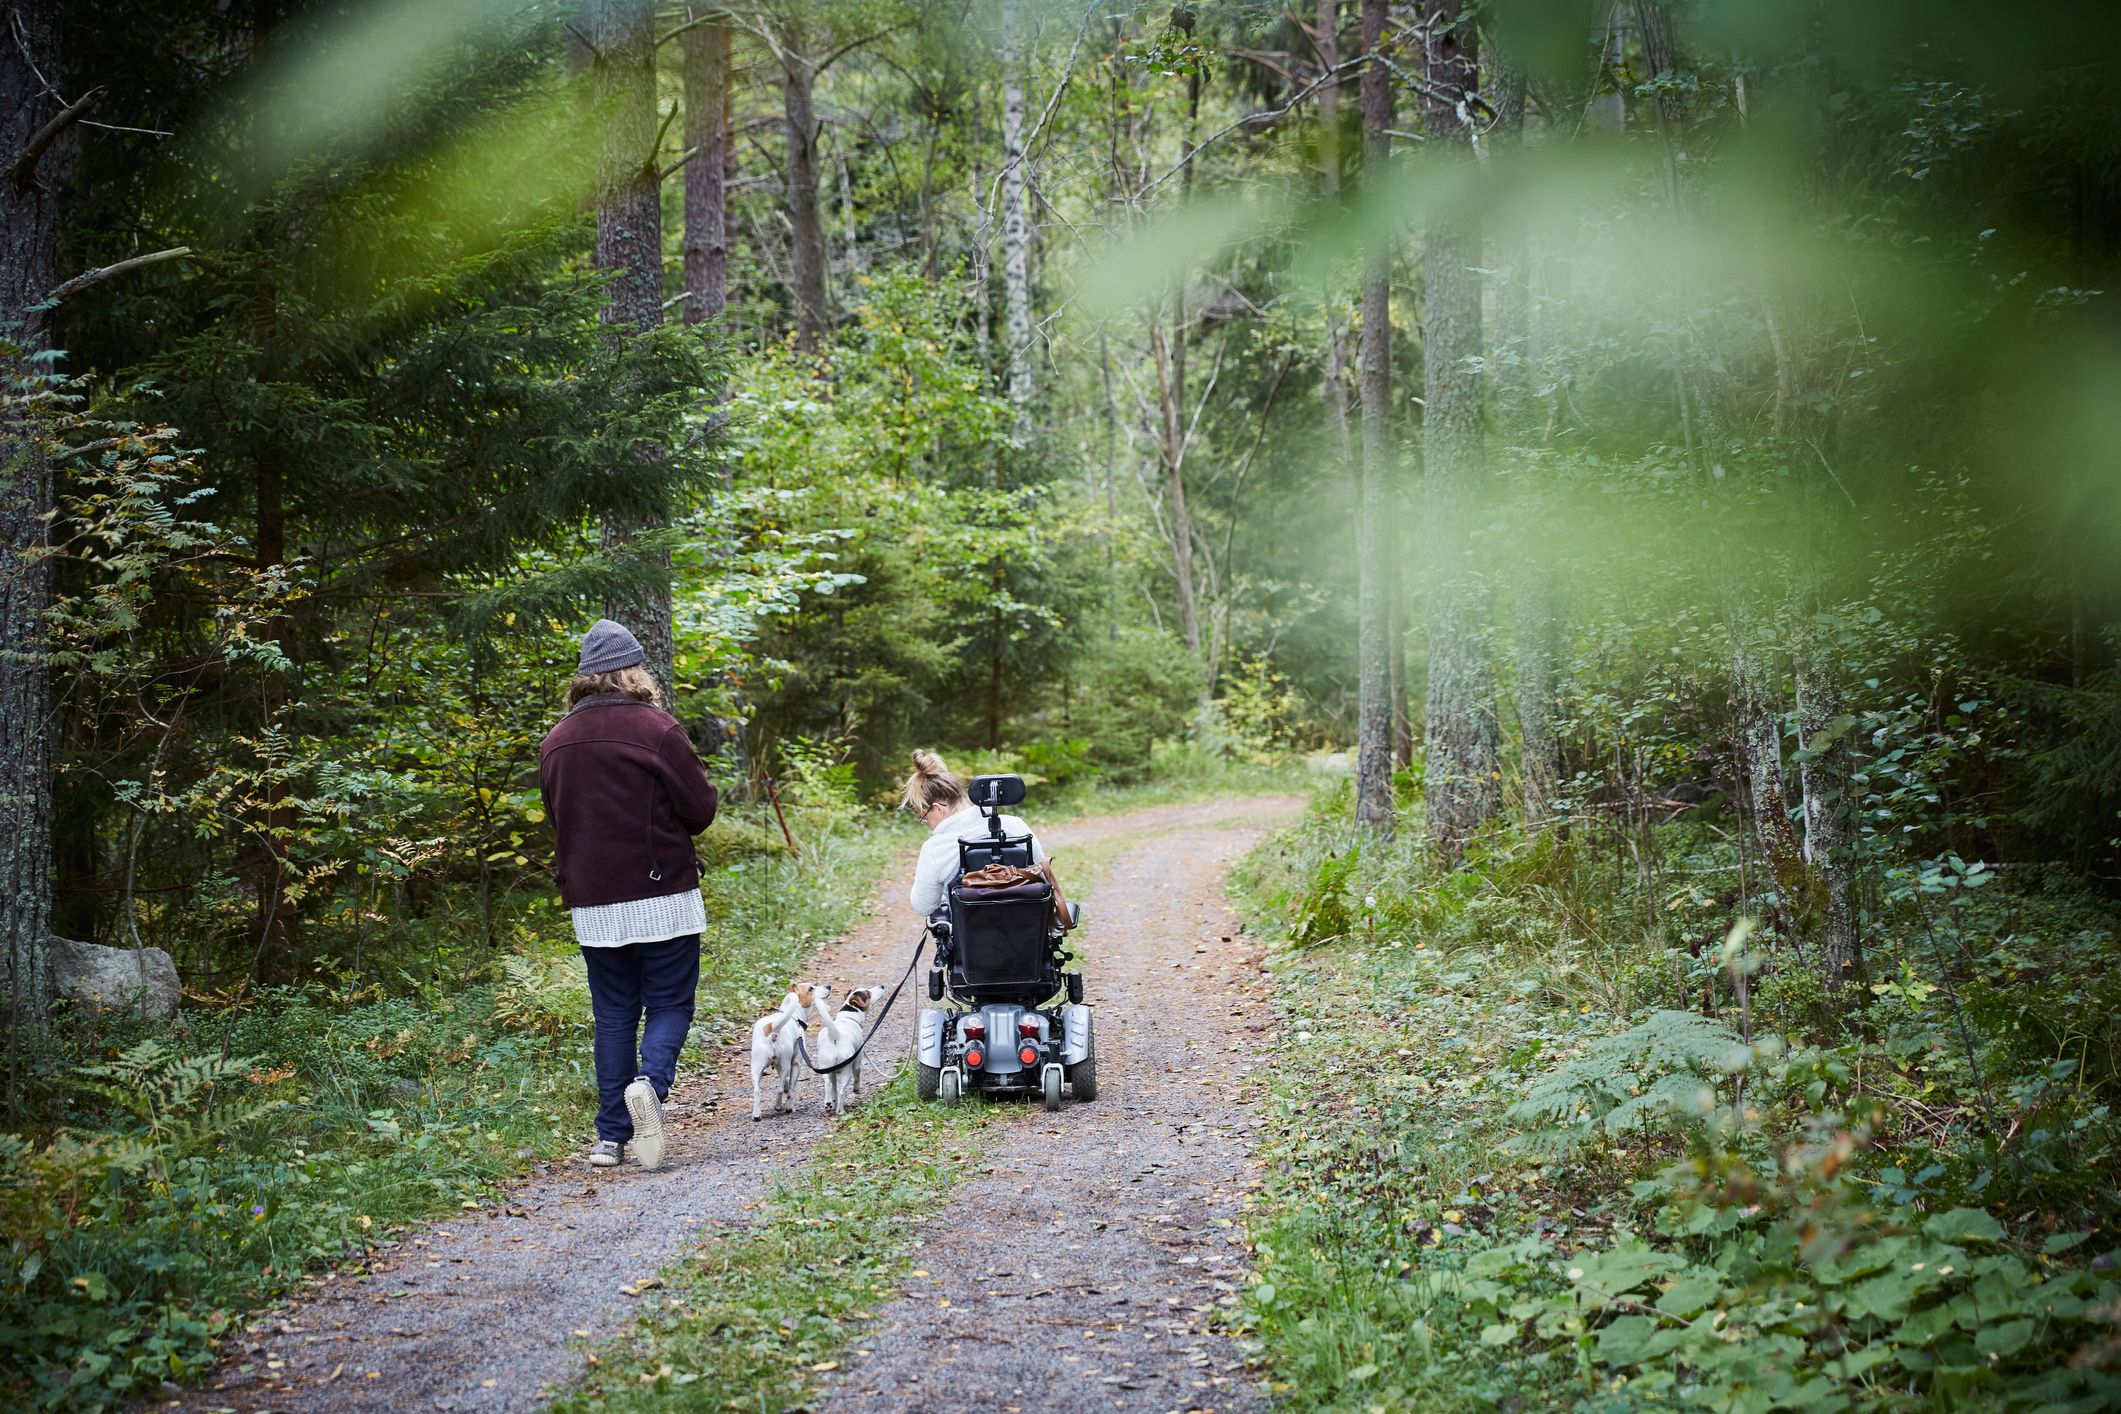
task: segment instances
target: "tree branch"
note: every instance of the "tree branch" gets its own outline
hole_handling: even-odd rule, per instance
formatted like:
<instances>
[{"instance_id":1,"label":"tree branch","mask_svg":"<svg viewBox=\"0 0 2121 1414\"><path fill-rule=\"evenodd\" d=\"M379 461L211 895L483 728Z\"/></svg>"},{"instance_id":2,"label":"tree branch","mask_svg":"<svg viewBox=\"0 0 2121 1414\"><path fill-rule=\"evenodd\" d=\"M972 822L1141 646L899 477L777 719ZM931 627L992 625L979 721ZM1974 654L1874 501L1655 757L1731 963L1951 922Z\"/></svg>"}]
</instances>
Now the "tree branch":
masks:
<instances>
[{"instance_id":1,"label":"tree branch","mask_svg":"<svg viewBox=\"0 0 2121 1414\"><path fill-rule=\"evenodd\" d=\"M90 90L73 103L64 107L31 137L10 165L9 178L18 190L27 190L36 185L35 170L40 158L65 129L80 119L83 112L101 96L104 90L99 86Z\"/></svg>"},{"instance_id":2,"label":"tree branch","mask_svg":"<svg viewBox=\"0 0 2121 1414\"><path fill-rule=\"evenodd\" d=\"M138 268L173 259L189 257L193 252L189 246L180 246L126 259L106 266L90 269L62 283L47 294L39 304L39 308L49 307L82 290Z\"/></svg>"}]
</instances>

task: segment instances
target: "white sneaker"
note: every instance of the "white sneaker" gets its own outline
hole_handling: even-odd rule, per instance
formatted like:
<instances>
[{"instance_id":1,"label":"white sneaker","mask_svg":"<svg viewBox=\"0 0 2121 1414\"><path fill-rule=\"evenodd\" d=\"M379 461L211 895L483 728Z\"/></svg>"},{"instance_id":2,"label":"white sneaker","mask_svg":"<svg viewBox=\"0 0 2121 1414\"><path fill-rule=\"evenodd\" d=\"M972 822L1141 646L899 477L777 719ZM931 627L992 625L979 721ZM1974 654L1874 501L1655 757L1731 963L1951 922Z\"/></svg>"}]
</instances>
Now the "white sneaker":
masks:
<instances>
[{"instance_id":1,"label":"white sneaker","mask_svg":"<svg viewBox=\"0 0 2121 1414\"><path fill-rule=\"evenodd\" d=\"M628 1085L624 1098L635 1129L632 1143L636 1162L645 1168L655 1168L661 1163L664 1153L664 1136L661 1104L649 1079L642 1075Z\"/></svg>"},{"instance_id":2,"label":"white sneaker","mask_svg":"<svg viewBox=\"0 0 2121 1414\"><path fill-rule=\"evenodd\" d=\"M622 1161L624 1145L616 1141L600 1140L593 1147L589 1156L589 1162L595 1167L611 1167L619 1165Z\"/></svg>"}]
</instances>

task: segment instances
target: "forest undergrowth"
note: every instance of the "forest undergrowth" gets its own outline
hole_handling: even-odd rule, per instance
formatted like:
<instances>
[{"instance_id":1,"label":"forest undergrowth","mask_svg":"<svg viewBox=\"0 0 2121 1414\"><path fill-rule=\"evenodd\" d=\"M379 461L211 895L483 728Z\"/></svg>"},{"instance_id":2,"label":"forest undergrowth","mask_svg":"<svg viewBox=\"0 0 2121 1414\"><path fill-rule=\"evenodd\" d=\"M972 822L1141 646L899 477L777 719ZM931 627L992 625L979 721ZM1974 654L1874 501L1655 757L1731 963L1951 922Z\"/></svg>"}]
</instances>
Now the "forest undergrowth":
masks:
<instances>
[{"instance_id":1,"label":"forest undergrowth","mask_svg":"<svg viewBox=\"0 0 2121 1414\"><path fill-rule=\"evenodd\" d=\"M1461 873L1436 869L1413 843L1359 844L1346 792L1328 792L1297 827L1256 850L1235 886L1271 946L1281 1030L1245 1320L1285 1404L1296 1409L1635 1408L1646 1401L1731 1410L1886 1408L2110 1409L2121 1396L2121 1197L2113 1189L2120 947L2106 906L2074 884L2030 874L1975 889L1945 861L1907 870L1871 927L1861 1005L1830 1021L1813 975L1688 879L1733 863L1715 832L1684 822L1660 826L1678 884L1648 899L1587 827L1494 837Z\"/></svg>"}]
</instances>

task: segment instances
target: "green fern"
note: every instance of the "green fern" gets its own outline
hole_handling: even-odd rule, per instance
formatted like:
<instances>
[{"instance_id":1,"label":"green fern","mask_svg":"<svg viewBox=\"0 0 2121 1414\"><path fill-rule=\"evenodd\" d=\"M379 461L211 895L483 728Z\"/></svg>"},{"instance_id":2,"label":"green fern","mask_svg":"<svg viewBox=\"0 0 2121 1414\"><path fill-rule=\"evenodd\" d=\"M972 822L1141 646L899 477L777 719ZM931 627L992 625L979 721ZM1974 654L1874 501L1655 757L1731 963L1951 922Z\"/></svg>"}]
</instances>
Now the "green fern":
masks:
<instances>
[{"instance_id":1,"label":"green fern","mask_svg":"<svg viewBox=\"0 0 2121 1414\"><path fill-rule=\"evenodd\" d=\"M1559 1156L1601 1137L1650 1128L1698 1108L1705 1090L1743 1064L1748 1049L1726 1025L1690 1012L1662 1009L1626 1031L1595 1041L1581 1056L1538 1079L1509 1112L1510 1118L1527 1128L1514 1147L1535 1153Z\"/></svg>"},{"instance_id":2,"label":"green fern","mask_svg":"<svg viewBox=\"0 0 2121 1414\"><path fill-rule=\"evenodd\" d=\"M207 1149L214 1140L240 1129L280 1106L281 1101L249 1094L238 1096L229 1093L257 1064L251 1059L181 1053L161 1039L148 1039L104 1063L82 1068L82 1086L133 1119L136 1127L130 1136L150 1158L141 1166L159 1169L167 1160Z\"/></svg>"}]
</instances>

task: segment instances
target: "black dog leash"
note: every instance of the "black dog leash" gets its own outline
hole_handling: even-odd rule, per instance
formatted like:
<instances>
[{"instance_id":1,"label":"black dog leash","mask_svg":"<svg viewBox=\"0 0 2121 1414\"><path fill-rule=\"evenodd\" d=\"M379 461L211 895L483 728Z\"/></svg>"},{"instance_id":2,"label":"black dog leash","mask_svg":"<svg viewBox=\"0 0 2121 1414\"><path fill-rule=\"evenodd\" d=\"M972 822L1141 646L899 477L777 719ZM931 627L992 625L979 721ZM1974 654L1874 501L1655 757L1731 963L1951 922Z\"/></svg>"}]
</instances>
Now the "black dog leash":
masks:
<instances>
[{"instance_id":1,"label":"black dog leash","mask_svg":"<svg viewBox=\"0 0 2121 1414\"><path fill-rule=\"evenodd\" d=\"M879 1032L882 1023L910 979L926 947L928 933L925 927L917 942L905 973L882 1007L875 1015L856 1050L848 1057L828 1067L820 1068L809 1057L803 1034L799 1032L795 1046L795 1053L807 1067L820 1076L833 1074L858 1060L869 1041Z\"/></svg>"}]
</instances>

